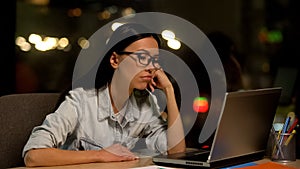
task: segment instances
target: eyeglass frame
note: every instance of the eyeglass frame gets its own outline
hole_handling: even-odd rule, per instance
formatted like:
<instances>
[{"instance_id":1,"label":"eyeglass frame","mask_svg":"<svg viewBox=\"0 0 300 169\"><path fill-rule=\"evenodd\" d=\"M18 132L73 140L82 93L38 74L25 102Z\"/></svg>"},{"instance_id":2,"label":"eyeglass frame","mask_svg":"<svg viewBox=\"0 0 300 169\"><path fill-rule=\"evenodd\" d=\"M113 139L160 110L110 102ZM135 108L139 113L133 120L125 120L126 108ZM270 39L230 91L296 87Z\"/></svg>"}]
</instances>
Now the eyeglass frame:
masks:
<instances>
[{"instance_id":1,"label":"eyeglass frame","mask_svg":"<svg viewBox=\"0 0 300 169\"><path fill-rule=\"evenodd\" d=\"M161 67L158 61L154 59L157 59L158 58L154 56L158 56L160 55L155 55L151 56L149 52L150 51L144 50L139 50L138 52L122 51L115 52L120 55L126 55L130 56L130 58L134 59L136 62L138 58L138 63L146 67L147 66L152 62L153 67L156 69L161 69ZM140 55L145 54L148 56L149 56L148 62L149 63L145 64L141 62L142 56ZM132 56L133 54L137 56L137 58L135 58ZM158 68L155 64L158 64L159 66ZM142 52L139 51L144 51Z\"/></svg>"}]
</instances>

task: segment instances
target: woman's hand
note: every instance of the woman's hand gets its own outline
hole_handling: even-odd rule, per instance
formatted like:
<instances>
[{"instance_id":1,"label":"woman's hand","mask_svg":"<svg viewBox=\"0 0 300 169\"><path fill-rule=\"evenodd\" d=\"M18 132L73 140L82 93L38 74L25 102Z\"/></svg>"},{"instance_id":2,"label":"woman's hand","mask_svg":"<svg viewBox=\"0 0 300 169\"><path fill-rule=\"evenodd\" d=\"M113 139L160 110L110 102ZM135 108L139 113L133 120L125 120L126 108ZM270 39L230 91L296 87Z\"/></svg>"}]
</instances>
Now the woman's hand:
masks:
<instances>
[{"instance_id":1,"label":"woman's hand","mask_svg":"<svg viewBox=\"0 0 300 169\"><path fill-rule=\"evenodd\" d=\"M155 87L161 89L165 90L166 88L171 87L172 87L172 84L165 73L162 69L158 69L154 71L153 77L150 83L149 82L149 86L152 92L153 92Z\"/></svg>"},{"instance_id":2,"label":"woman's hand","mask_svg":"<svg viewBox=\"0 0 300 169\"><path fill-rule=\"evenodd\" d=\"M99 151L103 151L101 153L101 157L100 157L101 162L105 162L122 161L127 161L134 160L138 159L138 157L130 151L130 150L123 146L119 144L114 144L110 146Z\"/></svg>"}]
</instances>

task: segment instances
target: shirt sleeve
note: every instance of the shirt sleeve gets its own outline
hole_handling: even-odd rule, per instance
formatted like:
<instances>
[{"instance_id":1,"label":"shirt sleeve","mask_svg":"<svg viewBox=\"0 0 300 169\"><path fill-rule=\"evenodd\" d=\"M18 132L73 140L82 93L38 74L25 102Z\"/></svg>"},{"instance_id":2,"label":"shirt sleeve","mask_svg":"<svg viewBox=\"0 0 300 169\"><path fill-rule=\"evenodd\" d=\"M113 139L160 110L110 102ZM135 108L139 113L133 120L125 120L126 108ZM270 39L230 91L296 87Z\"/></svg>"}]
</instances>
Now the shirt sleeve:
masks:
<instances>
[{"instance_id":1,"label":"shirt sleeve","mask_svg":"<svg viewBox=\"0 0 300 169\"><path fill-rule=\"evenodd\" d=\"M64 144L68 135L73 131L76 126L78 119L78 112L81 106L79 101L80 99L80 92L70 92L70 95L66 96L66 99L61 104L55 112L48 114L41 125L34 127L28 140L26 144L23 149L22 156L23 158L26 152L31 149L40 148L48 148L59 147Z\"/></svg>"},{"instance_id":2,"label":"shirt sleeve","mask_svg":"<svg viewBox=\"0 0 300 169\"><path fill-rule=\"evenodd\" d=\"M160 153L166 153L167 151L167 126L166 122L163 121L158 119L158 120L151 122L150 126L149 124L150 133L146 138L146 144L148 148L155 152Z\"/></svg>"}]
</instances>

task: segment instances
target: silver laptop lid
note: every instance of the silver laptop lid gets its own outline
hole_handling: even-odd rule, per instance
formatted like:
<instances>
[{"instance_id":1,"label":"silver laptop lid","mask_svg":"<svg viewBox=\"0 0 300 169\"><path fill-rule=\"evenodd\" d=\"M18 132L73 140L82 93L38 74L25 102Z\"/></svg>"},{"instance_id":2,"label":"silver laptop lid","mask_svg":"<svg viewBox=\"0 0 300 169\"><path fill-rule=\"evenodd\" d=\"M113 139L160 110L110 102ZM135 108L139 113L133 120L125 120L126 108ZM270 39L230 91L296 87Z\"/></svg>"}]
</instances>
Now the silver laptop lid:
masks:
<instances>
[{"instance_id":1,"label":"silver laptop lid","mask_svg":"<svg viewBox=\"0 0 300 169\"><path fill-rule=\"evenodd\" d=\"M269 134L273 121L275 115L281 92L281 87L275 88L268 88L242 91L226 93L221 114L219 118L218 125L214 138L208 162L212 162L250 154L265 151Z\"/></svg>"}]
</instances>

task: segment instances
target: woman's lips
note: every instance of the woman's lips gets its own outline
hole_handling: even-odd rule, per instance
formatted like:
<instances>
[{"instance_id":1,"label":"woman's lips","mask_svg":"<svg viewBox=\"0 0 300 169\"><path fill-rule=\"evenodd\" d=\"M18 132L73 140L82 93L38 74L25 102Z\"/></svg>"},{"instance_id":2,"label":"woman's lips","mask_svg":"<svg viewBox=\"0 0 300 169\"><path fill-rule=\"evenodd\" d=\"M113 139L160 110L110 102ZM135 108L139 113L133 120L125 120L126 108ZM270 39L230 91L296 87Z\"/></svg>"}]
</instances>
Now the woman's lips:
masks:
<instances>
[{"instance_id":1,"label":"woman's lips","mask_svg":"<svg viewBox=\"0 0 300 169\"><path fill-rule=\"evenodd\" d=\"M152 78L152 76L141 76L141 80L142 79L146 81L150 81Z\"/></svg>"}]
</instances>

